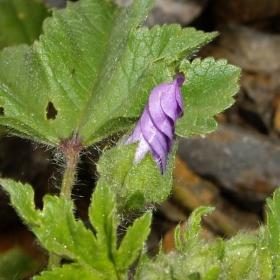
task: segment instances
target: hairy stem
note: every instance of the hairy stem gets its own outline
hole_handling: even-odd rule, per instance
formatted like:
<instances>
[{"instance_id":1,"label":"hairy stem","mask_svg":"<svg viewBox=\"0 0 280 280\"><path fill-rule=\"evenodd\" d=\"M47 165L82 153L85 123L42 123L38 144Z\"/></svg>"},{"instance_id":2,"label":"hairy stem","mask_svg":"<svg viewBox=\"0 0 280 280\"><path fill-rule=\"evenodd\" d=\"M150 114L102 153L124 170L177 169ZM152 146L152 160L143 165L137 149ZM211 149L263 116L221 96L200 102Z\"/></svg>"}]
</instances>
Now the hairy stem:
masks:
<instances>
[{"instance_id":1,"label":"hairy stem","mask_svg":"<svg viewBox=\"0 0 280 280\"><path fill-rule=\"evenodd\" d=\"M75 180L80 151L82 150L82 146L81 142L77 137L75 133L74 135L70 137L71 138L65 140L61 143L60 147L64 155L65 165L65 166L62 183L61 187L60 196L64 196L67 200L71 201L71 194L72 190Z\"/></svg>"},{"instance_id":2,"label":"hairy stem","mask_svg":"<svg viewBox=\"0 0 280 280\"><path fill-rule=\"evenodd\" d=\"M65 140L61 143L60 148L63 153L65 162L65 166L60 193L60 197L65 197L69 202L71 199L71 195L75 180L78 162L79 160L79 155L82 149L82 145L80 141L75 134L69 138ZM58 255L53 252L49 252L48 269L50 270L55 267L60 266L61 259Z\"/></svg>"},{"instance_id":3,"label":"hairy stem","mask_svg":"<svg viewBox=\"0 0 280 280\"><path fill-rule=\"evenodd\" d=\"M75 181L77 167L79 156L79 152L81 151L77 151L74 149L69 149L65 154L66 164L64 172L63 177L60 194L60 196L64 196L67 200L71 201L71 195L73 186Z\"/></svg>"}]
</instances>

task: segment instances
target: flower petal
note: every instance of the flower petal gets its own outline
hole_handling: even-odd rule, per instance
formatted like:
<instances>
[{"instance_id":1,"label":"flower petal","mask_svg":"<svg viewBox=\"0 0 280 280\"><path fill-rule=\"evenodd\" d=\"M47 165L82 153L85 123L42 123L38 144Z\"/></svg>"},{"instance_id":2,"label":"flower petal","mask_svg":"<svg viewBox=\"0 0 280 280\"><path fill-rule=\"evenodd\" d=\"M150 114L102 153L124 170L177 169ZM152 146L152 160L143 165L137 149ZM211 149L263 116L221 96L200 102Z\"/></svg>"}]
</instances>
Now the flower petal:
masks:
<instances>
[{"instance_id":1,"label":"flower petal","mask_svg":"<svg viewBox=\"0 0 280 280\"><path fill-rule=\"evenodd\" d=\"M168 153L171 151L173 143L173 138L175 130L175 124L177 120L183 116L183 102L180 90L180 86L184 83L184 77L176 77L172 83L173 84L164 83L159 85L154 88L151 93L147 104L145 107L141 117L136 126L133 132L124 142L124 144L130 144L139 141L139 144L136 151L135 162L138 163L145 155L149 150L158 167L163 174L166 170Z\"/></svg>"},{"instance_id":2,"label":"flower petal","mask_svg":"<svg viewBox=\"0 0 280 280\"><path fill-rule=\"evenodd\" d=\"M169 89L170 85L168 84L163 84L161 85L156 87L152 92L149 99L148 106L149 112L153 121L154 125L170 139L172 139L174 133L172 127L175 124L172 124L170 119L166 117L166 115L161 106L161 99L162 95L169 94L170 96ZM154 105L157 104L159 105Z\"/></svg>"},{"instance_id":3,"label":"flower petal","mask_svg":"<svg viewBox=\"0 0 280 280\"><path fill-rule=\"evenodd\" d=\"M179 86L178 85L178 79L180 78L176 78L173 82L172 85L169 85L169 93L166 94L166 93L161 96L161 106L165 114L171 118L174 122L175 123L177 119L182 117L183 115L183 103Z\"/></svg>"},{"instance_id":4,"label":"flower petal","mask_svg":"<svg viewBox=\"0 0 280 280\"><path fill-rule=\"evenodd\" d=\"M143 159L148 151L152 149L151 148L147 142L143 137L139 142L139 144L137 148L135 158L135 162L138 163Z\"/></svg>"},{"instance_id":5,"label":"flower petal","mask_svg":"<svg viewBox=\"0 0 280 280\"><path fill-rule=\"evenodd\" d=\"M143 139L143 136L141 130L140 121L139 121L136 126L132 134L124 140L123 144L125 145L134 143L135 142L141 140L142 137Z\"/></svg>"},{"instance_id":6,"label":"flower petal","mask_svg":"<svg viewBox=\"0 0 280 280\"><path fill-rule=\"evenodd\" d=\"M167 144L166 141L166 137L154 124L149 113L148 108L147 106L146 106L142 115L141 120L141 129L143 136L150 146L152 151L153 151L161 157L163 155L168 152Z\"/></svg>"}]
</instances>

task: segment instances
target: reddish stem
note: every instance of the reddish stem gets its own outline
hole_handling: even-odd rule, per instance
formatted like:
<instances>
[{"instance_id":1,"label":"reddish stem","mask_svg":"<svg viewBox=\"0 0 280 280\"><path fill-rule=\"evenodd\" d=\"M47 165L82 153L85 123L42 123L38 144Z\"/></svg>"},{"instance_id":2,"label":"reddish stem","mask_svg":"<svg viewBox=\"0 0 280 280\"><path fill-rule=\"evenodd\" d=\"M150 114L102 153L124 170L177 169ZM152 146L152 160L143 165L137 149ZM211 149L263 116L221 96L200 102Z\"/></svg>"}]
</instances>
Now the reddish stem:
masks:
<instances>
[{"instance_id":1,"label":"reddish stem","mask_svg":"<svg viewBox=\"0 0 280 280\"><path fill-rule=\"evenodd\" d=\"M67 200L71 201L71 194L75 180L79 155L82 149L82 143L80 139L78 139L76 134L75 134L69 138L65 140L61 143L60 148L63 152L65 160L65 168L61 187L60 196L64 196Z\"/></svg>"}]
</instances>

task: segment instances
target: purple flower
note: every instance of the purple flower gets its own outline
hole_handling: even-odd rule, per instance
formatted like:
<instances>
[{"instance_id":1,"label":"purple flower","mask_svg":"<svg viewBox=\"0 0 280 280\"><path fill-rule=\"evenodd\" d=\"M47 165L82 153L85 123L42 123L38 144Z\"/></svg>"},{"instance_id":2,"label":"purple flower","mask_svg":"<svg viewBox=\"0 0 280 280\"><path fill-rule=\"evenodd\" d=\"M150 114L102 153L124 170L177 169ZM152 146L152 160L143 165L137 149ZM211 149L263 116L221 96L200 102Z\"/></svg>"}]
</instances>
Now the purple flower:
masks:
<instances>
[{"instance_id":1,"label":"purple flower","mask_svg":"<svg viewBox=\"0 0 280 280\"><path fill-rule=\"evenodd\" d=\"M171 151L173 143L173 138L175 130L175 121L183 116L183 103L180 88L184 81L184 77L176 77L172 84L164 83L157 86L151 92L148 102L145 107L142 115L133 132L124 142L124 144L130 144L139 141L139 144L136 151L135 162L139 163L141 159L145 156L148 151L150 151L152 156L156 162L160 171L164 173L166 169L168 153Z\"/></svg>"}]
</instances>

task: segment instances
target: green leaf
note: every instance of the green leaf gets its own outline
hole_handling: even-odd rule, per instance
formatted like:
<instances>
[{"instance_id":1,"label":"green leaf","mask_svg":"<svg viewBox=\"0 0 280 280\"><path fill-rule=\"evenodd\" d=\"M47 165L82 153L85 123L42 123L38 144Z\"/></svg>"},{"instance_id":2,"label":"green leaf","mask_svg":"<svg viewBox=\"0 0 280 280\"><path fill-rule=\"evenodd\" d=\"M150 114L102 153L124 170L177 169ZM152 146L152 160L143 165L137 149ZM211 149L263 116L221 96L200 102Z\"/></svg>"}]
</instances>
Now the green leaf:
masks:
<instances>
[{"instance_id":1,"label":"green leaf","mask_svg":"<svg viewBox=\"0 0 280 280\"><path fill-rule=\"evenodd\" d=\"M20 212L21 217L24 221L28 221L28 224L33 226L37 224L38 214L37 210L35 212L34 193L33 188L29 185L28 184L24 184L8 179L4 179L0 178L0 184L4 189L5 191L9 193L10 197L11 203L18 212Z\"/></svg>"},{"instance_id":2,"label":"green leaf","mask_svg":"<svg viewBox=\"0 0 280 280\"><path fill-rule=\"evenodd\" d=\"M73 212L73 202L69 202L63 197L59 197L47 195L44 198L44 207L42 211L38 210L35 210L34 199L34 192L31 186L15 182L12 180L4 179L0 179L0 183L5 190L10 194L11 202L13 206L20 215L23 220L32 230L45 248L58 254L73 259L78 259L84 266L88 265L95 264L95 269L103 269L107 269L106 256L106 252L100 251L95 238L91 231L85 228L81 221L76 221ZM104 268L103 261L105 264L105 268ZM112 265L108 267L111 269Z\"/></svg>"},{"instance_id":3,"label":"green leaf","mask_svg":"<svg viewBox=\"0 0 280 280\"><path fill-rule=\"evenodd\" d=\"M31 187L26 184L17 183L11 180L4 179L0 179L0 183L3 187L11 196L11 202L19 214L36 235L41 244L49 251L57 254L66 259L71 260L73 265L61 270L62 276L65 277L69 276L68 268L75 275L80 268L82 274L92 276L84 279L125 279L129 265L135 261L148 235L151 221L151 213L147 213L133 224L129 229L125 237L118 250L117 245L116 231L118 224L114 216L116 211L113 193L110 190L105 180L101 178L98 182L95 192L93 193L92 200L89 211L89 217L93 230L86 228L82 221L75 219L73 211L73 202L61 197L46 195L43 200L44 206L42 210L36 210L34 203L34 193ZM130 244L133 240L132 235L138 238L137 242ZM54 276L58 275L59 271L55 269ZM43 277L52 277L47 272ZM125 254L125 246L128 251ZM79 278L70 278L73 279L81 279Z\"/></svg>"},{"instance_id":4,"label":"green leaf","mask_svg":"<svg viewBox=\"0 0 280 280\"><path fill-rule=\"evenodd\" d=\"M188 250L188 253L184 255L184 264L186 271L194 273L195 272L199 273L202 279L207 278L212 280L217 279L217 274L220 275L221 271L220 263L223 259L224 251L224 243L222 240L218 239L211 243L202 242L198 238L197 247L192 247L191 250ZM180 270L180 266L182 266L183 262L180 264L176 264L174 259L174 269L178 274ZM187 252L187 250L184 251ZM220 278L223 279L225 278Z\"/></svg>"},{"instance_id":5,"label":"green leaf","mask_svg":"<svg viewBox=\"0 0 280 280\"><path fill-rule=\"evenodd\" d=\"M184 236L187 240L178 250L167 254L160 252L154 259L149 259L142 257L137 270L135 279L179 279L195 279L212 280L223 279L227 280L244 279L252 280L259 279L278 279L278 274L273 274L273 260L274 256L271 256L266 228L261 227L259 233L254 235L250 234L239 234L225 241L220 238L218 238L211 242L207 242L197 235L200 232L199 227L199 220L202 214L207 208L202 207L193 215L192 219L194 224L190 226L190 230L189 235Z\"/></svg>"},{"instance_id":6,"label":"green leaf","mask_svg":"<svg viewBox=\"0 0 280 280\"><path fill-rule=\"evenodd\" d=\"M176 128L176 133L184 137L188 137L192 134L201 134L208 133L215 130L217 128L217 124L213 117L219 113L232 105L234 101L232 97L239 89L237 82L240 75L240 68L227 64L226 60L220 60L216 61L212 58L207 58L205 59L195 59L191 62L185 60L181 65L180 69L185 73L186 80L181 89L183 97L185 110L183 118L178 120Z\"/></svg>"},{"instance_id":7,"label":"green leaf","mask_svg":"<svg viewBox=\"0 0 280 280\"><path fill-rule=\"evenodd\" d=\"M279 244L280 236L280 189L278 188L274 193L272 199L267 199L267 204L270 210L270 211L267 212L267 224L269 236L269 248L272 256L274 271L275 279L280 279L280 278L278 278L280 274L280 260L279 256L280 252L280 242Z\"/></svg>"},{"instance_id":8,"label":"green leaf","mask_svg":"<svg viewBox=\"0 0 280 280\"><path fill-rule=\"evenodd\" d=\"M203 278L203 280L217 280L221 278L219 278L220 274L220 268L217 264L216 266L211 267L206 273Z\"/></svg>"},{"instance_id":9,"label":"green leaf","mask_svg":"<svg viewBox=\"0 0 280 280\"><path fill-rule=\"evenodd\" d=\"M184 238L185 242L187 242L192 239L196 237L201 231L201 224L200 226L201 220L203 215L207 215L213 212L214 211L214 207L211 207L201 206L197 208L191 213L191 215L189 219L188 218L187 226L187 230L186 230Z\"/></svg>"},{"instance_id":10,"label":"green leaf","mask_svg":"<svg viewBox=\"0 0 280 280\"><path fill-rule=\"evenodd\" d=\"M1 49L7 46L16 45L24 43L28 44L32 44L35 39L38 39L42 31L42 26L43 20L47 17L48 13L44 1L40 0L0 0L0 49Z\"/></svg>"},{"instance_id":11,"label":"green leaf","mask_svg":"<svg viewBox=\"0 0 280 280\"><path fill-rule=\"evenodd\" d=\"M64 280L62 279L69 280L69 279L76 280L82 279L91 280L102 280L106 279L102 276L94 275L89 268L75 264L71 264L69 265L65 265L62 267L58 267L51 271L43 271L41 275L36 276L31 279L36 280L50 280L59 279Z\"/></svg>"},{"instance_id":12,"label":"green leaf","mask_svg":"<svg viewBox=\"0 0 280 280\"><path fill-rule=\"evenodd\" d=\"M225 245L225 254L223 262L222 271L222 279L232 280L235 279L272 279L272 264L268 247L261 234L259 235L240 234L230 239Z\"/></svg>"},{"instance_id":13,"label":"green leaf","mask_svg":"<svg viewBox=\"0 0 280 280\"><path fill-rule=\"evenodd\" d=\"M221 273L220 265L222 258L220 252L224 245L220 242L214 242L210 244L198 242L197 247L190 251L186 252L182 251L176 252L171 252L167 254L160 252L155 258L140 262L138 267L135 279L145 279L149 280L158 279L175 279L179 280L192 279L209 279L220 279L216 277ZM227 278L219 278L223 280Z\"/></svg>"},{"instance_id":14,"label":"green leaf","mask_svg":"<svg viewBox=\"0 0 280 280\"><path fill-rule=\"evenodd\" d=\"M95 229L98 243L106 249L104 250L113 254L114 254L116 250L116 242L117 244L116 235L117 226L114 214L115 208L115 204L114 197L108 186L104 180L100 179L93 195L91 203L89 210L89 215L90 221L92 225Z\"/></svg>"},{"instance_id":15,"label":"green leaf","mask_svg":"<svg viewBox=\"0 0 280 280\"><path fill-rule=\"evenodd\" d=\"M149 227L150 227L152 216L152 212L148 210L142 217L135 221L133 225L129 227L124 238L123 239L120 246L115 254L115 259L118 269L119 270L124 272L137 258L139 254L139 250L143 249L143 245L150 231Z\"/></svg>"},{"instance_id":16,"label":"green leaf","mask_svg":"<svg viewBox=\"0 0 280 280\"><path fill-rule=\"evenodd\" d=\"M122 145L121 140L117 146L106 151L102 155L97 165L98 171L101 175L108 183L115 194L117 199L119 210L134 210L139 211L153 203L161 203L169 196L172 186L172 173L177 145L174 145L173 150L169 156L167 170L162 175L150 153L148 153L137 165L135 162L135 154L138 143L127 145Z\"/></svg>"},{"instance_id":17,"label":"green leaf","mask_svg":"<svg viewBox=\"0 0 280 280\"><path fill-rule=\"evenodd\" d=\"M183 29L178 25L149 28L138 28L154 4L154 0L135 0L131 6L122 9L112 2L103 0L82 0L76 3L68 3L67 8L63 10L54 10L52 18L46 19L43 27L44 35L29 48L21 46L4 50L0 56L0 104L4 109L4 117L0 117L0 124L9 127L13 133L57 147L61 142L75 134L82 140L83 146L87 146L113 133L130 127L141 114L150 93L154 86L164 81L171 81L179 61L191 54L201 46L214 38L218 34L197 32L193 29ZM49 112L52 107L53 114Z\"/></svg>"},{"instance_id":18,"label":"green leaf","mask_svg":"<svg viewBox=\"0 0 280 280\"><path fill-rule=\"evenodd\" d=\"M183 243L182 244L181 237L181 227L177 226L175 230L175 241L176 247L177 249L187 251L192 249L196 246L199 241L199 236L198 236L201 231L201 224L200 226L202 215L206 215L209 214L214 211L213 207L200 206L193 211L186 224L186 229L184 233Z\"/></svg>"}]
</instances>

